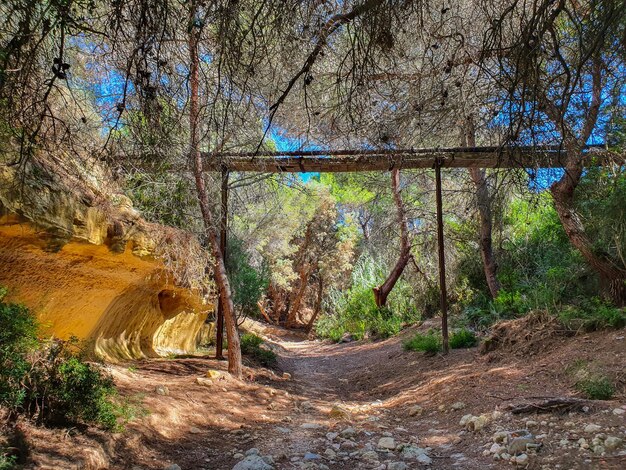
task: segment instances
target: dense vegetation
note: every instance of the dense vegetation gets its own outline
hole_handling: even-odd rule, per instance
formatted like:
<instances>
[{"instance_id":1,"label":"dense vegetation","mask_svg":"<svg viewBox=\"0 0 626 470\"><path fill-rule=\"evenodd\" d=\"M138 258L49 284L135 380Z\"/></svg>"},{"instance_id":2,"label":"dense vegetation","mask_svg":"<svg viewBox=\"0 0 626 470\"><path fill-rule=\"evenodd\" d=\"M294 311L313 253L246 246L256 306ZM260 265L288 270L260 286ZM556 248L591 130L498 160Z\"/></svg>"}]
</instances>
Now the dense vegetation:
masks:
<instances>
[{"instance_id":1,"label":"dense vegetation","mask_svg":"<svg viewBox=\"0 0 626 470\"><path fill-rule=\"evenodd\" d=\"M87 348L81 348L77 341L41 340L38 336L38 324L30 311L22 305L5 302L6 289L0 289L0 343L0 404L10 410L31 416L40 422L52 424L93 423L107 430L118 431L122 429L124 420L129 419L136 409L118 397L111 377L98 365L86 360Z\"/></svg>"},{"instance_id":2,"label":"dense vegetation","mask_svg":"<svg viewBox=\"0 0 626 470\"><path fill-rule=\"evenodd\" d=\"M391 172L302 176L252 174L208 175L202 170L213 153L311 149L390 149L436 147L558 148L559 168L546 175L537 169L545 155L537 151L528 163L512 169L444 169L445 251L453 325L481 330L498 320L517 317L536 309L547 310L574 329L622 326L626 301L624 130L626 6L625 1L522 0L516 3L465 0L434 8L430 3L386 0L350 1L112 1L70 0L42 2L11 0L0 5L0 147L2 163L28 174L60 174L70 188L90 184L103 193L125 192L147 219L193 232L215 259L198 271L211 274L220 292L229 348L229 372L242 375L237 320L244 315L259 315L268 321L305 329L333 339L390 336L406 325L438 314L433 170L400 171L390 165ZM231 253L224 260L219 241L222 183L230 188L228 239ZM604 166L598 168L588 144L604 144Z\"/></svg>"}]
</instances>

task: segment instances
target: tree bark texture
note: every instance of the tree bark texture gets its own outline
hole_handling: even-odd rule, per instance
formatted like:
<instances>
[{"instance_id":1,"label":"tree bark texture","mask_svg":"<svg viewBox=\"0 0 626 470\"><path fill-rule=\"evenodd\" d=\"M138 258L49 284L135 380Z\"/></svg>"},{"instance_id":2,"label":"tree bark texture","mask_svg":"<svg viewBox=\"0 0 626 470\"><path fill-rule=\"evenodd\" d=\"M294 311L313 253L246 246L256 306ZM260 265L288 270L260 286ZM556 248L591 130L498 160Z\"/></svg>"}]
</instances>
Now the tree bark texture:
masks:
<instances>
[{"instance_id":1,"label":"tree bark texture","mask_svg":"<svg viewBox=\"0 0 626 470\"><path fill-rule=\"evenodd\" d=\"M193 2L190 9L189 28L190 83L190 166L194 175L196 190L204 225L206 236L215 260L214 274L223 308L228 344L228 371L234 376L240 378L242 374L242 362L239 336L237 328L231 292L218 237L214 226L208 198L208 194L203 175L202 160L199 145L198 119L199 115L199 92L198 73L199 69L198 48L200 29L194 25L195 17L197 13L197 3Z\"/></svg>"},{"instance_id":2,"label":"tree bark texture","mask_svg":"<svg viewBox=\"0 0 626 470\"><path fill-rule=\"evenodd\" d=\"M500 288L500 284L497 278L497 264L493 250L492 233L492 203L487 180L486 170L478 168L470 168L469 173L475 188L475 192L479 216L479 242L480 250L486 281L492 298L496 298ZM465 134L462 144L465 146L476 147L475 130L475 125L472 117L467 117L465 124Z\"/></svg>"},{"instance_id":3,"label":"tree bark texture","mask_svg":"<svg viewBox=\"0 0 626 470\"><path fill-rule=\"evenodd\" d=\"M397 262L389 275L382 285L378 286L373 289L376 304L379 308L385 306L387 301L388 296L397 282L411 258L411 251L406 213L400 191L400 171L395 168L392 172L392 189L394 201L396 207L398 223L400 228L400 254Z\"/></svg>"}]
</instances>

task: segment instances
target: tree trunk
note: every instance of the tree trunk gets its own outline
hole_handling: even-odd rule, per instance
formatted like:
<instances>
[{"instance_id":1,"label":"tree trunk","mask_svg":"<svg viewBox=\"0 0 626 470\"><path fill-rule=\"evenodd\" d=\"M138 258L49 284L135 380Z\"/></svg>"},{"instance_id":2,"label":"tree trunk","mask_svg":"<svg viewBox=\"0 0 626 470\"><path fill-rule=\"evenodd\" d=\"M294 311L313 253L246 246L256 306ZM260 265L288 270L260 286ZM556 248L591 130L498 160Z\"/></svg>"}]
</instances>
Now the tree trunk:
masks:
<instances>
[{"instance_id":1,"label":"tree trunk","mask_svg":"<svg viewBox=\"0 0 626 470\"><path fill-rule=\"evenodd\" d=\"M400 277L411 258L408 225L404 205L400 193L400 173L397 168L392 171L392 188L394 200L397 211L398 222L400 227L400 255L396 264L383 284L373 289L376 304L379 308L386 305L387 298Z\"/></svg>"},{"instance_id":2,"label":"tree trunk","mask_svg":"<svg viewBox=\"0 0 626 470\"><path fill-rule=\"evenodd\" d=\"M228 345L228 371L234 376L240 378L242 374L242 362L239 338L230 287L218 238L213 223L207 192L203 175L202 161L199 146L198 120L199 112L198 69L199 65L198 54L198 45L200 33L200 28L195 26L194 22L197 11L197 4L192 2L190 11L189 26L190 80L190 166L193 171L198 199L201 211L206 236L215 260L214 274L222 304L227 335Z\"/></svg>"},{"instance_id":3,"label":"tree trunk","mask_svg":"<svg viewBox=\"0 0 626 470\"><path fill-rule=\"evenodd\" d=\"M583 256L589 264L599 275L605 295L618 306L626 306L626 270L620 267L612 260L608 256L595 253L593 249L593 244L586 234L580 217L575 208L574 199L574 193L582 175L582 166L573 164L567 167L565 173L561 179L552 185L550 189L558 216L571 243ZM582 155L582 148L568 148L568 153L575 152Z\"/></svg>"},{"instance_id":4,"label":"tree trunk","mask_svg":"<svg viewBox=\"0 0 626 470\"><path fill-rule=\"evenodd\" d=\"M497 265L493 251L492 236L492 222L491 199L487 182L486 170L478 168L470 168L469 172L476 190L476 197L479 214L480 224L479 232L480 242L480 249L486 281L492 298L496 298L500 288L500 284L497 278ZM475 134L475 127L472 117L467 117L465 126L464 145L471 147L476 147Z\"/></svg>"},{"instance_id":5,"label":"tree trunk","mask_svg":"<svg viewBox=\"0 0 626 470\"><path fill-rule=\"evenodd\" d=\"M541 101L547 115L561 134L567 154L565 160L564 173L560 180L551 185L550 189L558 216L571 243L582 255L589 264L599 275L605 294L618 306L626 306L626 268L618 265L606 254L598 254L594 252L592 243L585 232L581 218L576 211L574 202L575 190L579 183L583 173L583 149L597 123L602 101L603 82L602 78L603 62L599 54L593 57L591 74L592 80L591 97L586 115L579 135L566 123L564 111L551 100L544 91Z\"/></svg>"},{"instance_id":6,"label":"tree trunk","mask_svg":"<svg viewBox=\"0 0 626 470\"><path fill-rule=\"evenodd\" d=\"M315 322L321 313L321 309L323 298L324 285L323 280L321 273L318 273L319 277L318 278L318 285L317 296L314 308L313 314L310 319L306 327L307 333L310 333L313 327Z\"/></svg>"},{"instance_id":7,"label":"tree trunk","mask_svg":"<svg viewBox=\"0 0 626 470\"><path fill-rule=\"evenodd\" d=\"M305 263L300 269L299 284L290 303L290 307L287 319L286 326L289 328L293 328L297 326L297 317L308 283L311 272L311 266Z\"/></svg>"}]
</instances>

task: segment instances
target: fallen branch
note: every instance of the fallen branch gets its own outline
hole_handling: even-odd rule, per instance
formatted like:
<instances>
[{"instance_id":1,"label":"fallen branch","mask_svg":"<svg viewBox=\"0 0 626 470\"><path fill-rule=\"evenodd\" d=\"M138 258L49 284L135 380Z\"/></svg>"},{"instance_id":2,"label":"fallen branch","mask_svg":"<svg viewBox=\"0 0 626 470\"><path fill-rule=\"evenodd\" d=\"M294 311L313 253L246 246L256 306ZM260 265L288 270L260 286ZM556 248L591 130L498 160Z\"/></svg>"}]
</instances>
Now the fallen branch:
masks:
<instances>
[{"instance_id":1,"label":"fallen branch","mask_svg":"<svg viewBox=\"0 0 626 470\"><path fill-rule=\"evenodd\" d=\"M264 309L261 301L258 301L257 304L259 308L260 312L269 324L273 324L273 323L270 318L265 311L265 309Z\"/></svg>"},{"instance_id":2,"label":"fallen branch","mask_svg":"<svg viewBox=\"0 0 626 470\"><path fill-rule=\"evenodd\" d=\"M557 397L535 402L518 405L511 405L507 408L514 414L519 414L539 412L552 412L577 411L586 406L590 406L590 401L584 399L564 397Z\"/></svg>"}]
</instances>

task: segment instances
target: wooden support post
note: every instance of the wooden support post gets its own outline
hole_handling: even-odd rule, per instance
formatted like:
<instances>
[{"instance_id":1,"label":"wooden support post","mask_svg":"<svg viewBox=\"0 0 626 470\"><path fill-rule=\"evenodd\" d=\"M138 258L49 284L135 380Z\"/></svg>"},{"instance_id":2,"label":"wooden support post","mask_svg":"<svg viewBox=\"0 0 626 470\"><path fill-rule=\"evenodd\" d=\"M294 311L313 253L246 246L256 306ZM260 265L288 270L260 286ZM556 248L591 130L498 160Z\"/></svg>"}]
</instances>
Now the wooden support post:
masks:
<instances>
[{"instance_id":1,"label":"wooden support post","mask_svg":"<svg viewBox=\"0 0 626 470\"><path fill-rule=\"evenodd\" d=\"M220 247L225 265L227 262L227 234L228 212L228 188L229 172L227 168L223 166L221 174L221 207L220 230ZM224 321L224 314L222 305L221 296L218 296L217 322L216 329L216 359L223 360L223 343Z\"/></svg>"},{"instance_id":2,"label":"wooden support post","mask_svg":"<svg viewBox=\"0 0 626 470\"><path fill-rule=\"evenodd\" d=\"M443 227L442 200L441 175L441 167L442 161L438 159L435 164L436 184L436 201L437 223L438 252L439 264L440 296L440 304L442 319L442 333L443 353L448 355L449 349L448 339L447 298L446 280L445 265L444 238Z\"/></svg>"}]
</instances>

